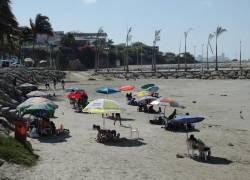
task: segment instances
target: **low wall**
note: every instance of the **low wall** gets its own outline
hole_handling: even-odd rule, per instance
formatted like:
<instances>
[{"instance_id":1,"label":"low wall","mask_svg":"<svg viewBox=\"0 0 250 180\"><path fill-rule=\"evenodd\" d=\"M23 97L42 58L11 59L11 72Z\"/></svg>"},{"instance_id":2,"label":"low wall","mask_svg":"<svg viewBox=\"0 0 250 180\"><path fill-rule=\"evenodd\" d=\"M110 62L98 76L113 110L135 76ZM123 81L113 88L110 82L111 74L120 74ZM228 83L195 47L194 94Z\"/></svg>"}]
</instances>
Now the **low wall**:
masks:
<instances>
[{"instance_id":1,"label":"low wall","mask_svg":"<svg viewBox=\"0 0 250 180\"><path fill-rule=\"evenodd\" d=\"M230 70L210 71L188 71L186 72L182 71L178 71L158 72L130 72L126 73L122 72L100 72L97 74L102 74L106 76L121 79L145 79L149 78L174 79L211 79L209 80L216 79L250 79L250 69L246 69L242 70Z\"/></svg>"}]
</instances>

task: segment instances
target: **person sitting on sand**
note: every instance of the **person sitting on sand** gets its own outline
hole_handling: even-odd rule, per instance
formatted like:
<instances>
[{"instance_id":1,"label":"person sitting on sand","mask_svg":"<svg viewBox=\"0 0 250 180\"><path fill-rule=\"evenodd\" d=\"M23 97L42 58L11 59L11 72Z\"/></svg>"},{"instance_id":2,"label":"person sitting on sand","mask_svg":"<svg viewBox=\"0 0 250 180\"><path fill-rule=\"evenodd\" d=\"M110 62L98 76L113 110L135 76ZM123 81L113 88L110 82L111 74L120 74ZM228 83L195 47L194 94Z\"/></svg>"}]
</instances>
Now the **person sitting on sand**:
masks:
<instances>
[{"instance_id":1,"label":"person sitting on sand","mask_svg":"<svg viewBox=\"0 0 250 180\"><path fill-rule=\"evenodd\" d=\"M208 153L208 157L209 159L211 155L211 151L210 147L206 146L204 142L202 140L195 138L196 137L192 134L191 134L187 141L190 145L192 148L193 149L198 149L200 156L204 153L201 152L207 151Z\"/></svg>"},{"instance_id":2,"label":"person sitting on sand","mask_svg":"<svg viewBox=\"0 0 250 180\"><path fill-rule=\"evenodd\" d=\"M148 112L153 114L158 113L158 112L154 110L153 105L150 105L148 109Z\"/></svg>"},{"instance_id":3,"label":"person sitting on sand","mask_svg":"<svg viewBox=\"0 0 250 180\"><path fill-rule=\"evenodd\" d=\"M119 120L120 124L121 125L122 125L121 122L121 118L120 113L115 113L114 126L117 120Z\"/></svg>"},{"instance_id":4,"label":"person sitting on sand","mask_svg":"<svg viewBox=\"0 0 250 180\"><path fill-rule=\"evenodd\" d=\"M169 120L173 119L176 115L176 111L177 111L175 108L174 110L170 116L168 118Z\"/></svg>"}]
</instances>

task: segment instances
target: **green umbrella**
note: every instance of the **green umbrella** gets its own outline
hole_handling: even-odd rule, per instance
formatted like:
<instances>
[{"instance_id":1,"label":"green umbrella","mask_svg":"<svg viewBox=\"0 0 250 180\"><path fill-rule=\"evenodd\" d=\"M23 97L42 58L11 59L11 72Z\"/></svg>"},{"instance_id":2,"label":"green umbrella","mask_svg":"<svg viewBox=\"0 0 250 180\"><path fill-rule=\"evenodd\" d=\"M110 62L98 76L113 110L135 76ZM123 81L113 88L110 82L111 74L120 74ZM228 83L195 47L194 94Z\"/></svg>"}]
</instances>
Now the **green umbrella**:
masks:
<instances>
[{"instance_id":1,"label":"green umbrella","mask_svg":"<svg viewBox=\"0 0 250 180\"><path fill-rule=\"evenodd\" d=\"M17 110L20 112L22 112L26 109L33 105L38 104L42 104L44 103L49 104L54 107L54 109L58 108L58 105L57 105L53 102L45 98L37 97L33 97L35 98L30 98L28 99L24 102L17 106Z\"/></svg>"},{"instance_id":2,"label":"green umbrella","mask_svg":"<svg viewBox=\"0 0 250 180\"><path fill-rule=\"evenodd\" d=\"M49 117L53 117L55 111L55 107L48 103L44 102L45 103L34 104L29 107L25 109L24 109L23 113L29 113L39 117L45 117L43 116Z\"/></svg>"},{"instance_id":3,"label":"green umbrella","mask_svg":"<svg viewBox=\"0 0 250 180\"><path fill-rule=\"evenodd\" d=\"M151 87L155 86L155 84L146 84L140 87L143 89L147 89Z\"/></svg>"}]
</instances>

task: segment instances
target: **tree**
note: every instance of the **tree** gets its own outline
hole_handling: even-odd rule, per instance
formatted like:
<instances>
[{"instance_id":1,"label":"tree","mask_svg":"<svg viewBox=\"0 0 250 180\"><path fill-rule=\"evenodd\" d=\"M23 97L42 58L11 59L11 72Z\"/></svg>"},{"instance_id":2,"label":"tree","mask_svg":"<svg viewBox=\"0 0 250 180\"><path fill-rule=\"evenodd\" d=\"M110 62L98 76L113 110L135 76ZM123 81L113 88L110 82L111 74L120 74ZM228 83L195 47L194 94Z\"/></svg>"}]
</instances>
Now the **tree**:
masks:
<instances>
[{"instance_id":1,"label":"tree","mask_svg":"<svg viewBox=\"0 0 250 180\"><path fill-rule=\"evenodd\" d=\"M218 53L217 55L218 50L217 46L218 42L218 38L222 33L228 31L221 26L218 26L216 30L216 32L214 32L214 33L216 40L216 64L215 69L217 72L218 68Z\"/></svg>"},{"instance_id":2,"label":"tree","mask_svg":"<svg viewBox=\"0 0 250 180\"><path fill-rule=\"evenodd\" d=\"M11 47L6 50L9 51L11 50L13 46L13 42L16 38L16 36L18 33L17 26L18 28L18 23L12 11L10 6L11 2L10 0L1 0L0 3L0 48L4 49L4 47ZM11 45L8 45L9 44Z\"/></svg>"},{"instance_id":3,"label":"tree","mask_svg":"<svg viewBox=\"0 0 250 180\"><path fill-rule=\"evenodd\" d=\"M49 36L53 36L53 30L51 25L49 21L49 18L46 16L40 15L42 14L37 14L37 15L34 22L31 18L30 20L30 24L33 36L33 60L34 58L34 49L37 35L40 34L44 34Z\"/></svg>"},{"instance_id":4,"label":"tree","mask_svg":"<svg viewBox=\"0 0 250 180\"><path fill-rule=\"evenodd\" d=\"M22 49L23 44L26 42L32 42L33 40L32 32L31 28L30 28L26 26L23 26L19 27L19 36L18 41L19 39L19 59L21 59Z\"/></svg>"},{"instance_id":5,"label":"tree","mask_svg":"<svg viewBox=\"0 0 250 180\"><path fill-rule=\"evenodd\" d=\"M71 47L75 45L75 39L73 34L72 33L68 33L64 35L61 40L61 44L66 47Z\"/></svg>"}]
</instances>

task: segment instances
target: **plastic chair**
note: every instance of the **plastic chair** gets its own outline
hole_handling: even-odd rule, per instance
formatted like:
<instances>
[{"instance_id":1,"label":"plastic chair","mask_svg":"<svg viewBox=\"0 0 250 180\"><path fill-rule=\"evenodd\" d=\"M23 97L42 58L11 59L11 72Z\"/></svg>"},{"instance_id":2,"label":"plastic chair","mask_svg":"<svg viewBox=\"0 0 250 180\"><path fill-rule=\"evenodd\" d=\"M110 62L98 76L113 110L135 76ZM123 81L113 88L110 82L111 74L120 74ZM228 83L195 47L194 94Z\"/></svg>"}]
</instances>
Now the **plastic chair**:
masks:
<instances>
[{"instance_id":1,"label":"plastic chair","mask_svg":"<svg viewBox=\"0 0 250 180\"><path fill-rule=\"evenodd\" d=\"M138 128L134 128L130 125L129 124L130 132L130 138L132 138L134 133L135 134L137 135L137 139L139 139L139 129Z\"/></svg>"}]
</instances>

